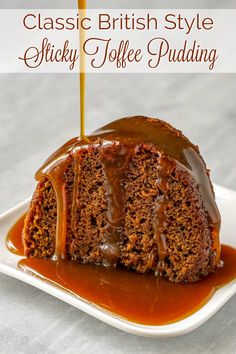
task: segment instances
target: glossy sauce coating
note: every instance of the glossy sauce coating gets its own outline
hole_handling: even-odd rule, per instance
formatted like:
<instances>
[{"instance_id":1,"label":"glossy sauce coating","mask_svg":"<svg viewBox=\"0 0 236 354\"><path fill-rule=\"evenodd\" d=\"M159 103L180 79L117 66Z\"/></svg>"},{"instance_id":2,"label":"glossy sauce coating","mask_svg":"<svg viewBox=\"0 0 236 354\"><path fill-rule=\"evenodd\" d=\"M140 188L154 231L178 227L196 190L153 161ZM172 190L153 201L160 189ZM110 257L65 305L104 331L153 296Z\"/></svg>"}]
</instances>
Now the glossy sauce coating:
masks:
<instances>
[{"instance_id":1,"label":"glossy sauce coating","mask_svg":"<svg viewBox=\"0 0 236 354\"><path fill-rule=\"evenodd\" d=\"M170 282L161 277L157 277L151 274L140 274L119 268L108 268L100 266L85 265L81 265L76 262L65 260L56 261L47 259L26 258L19 261L18 266L24 271L62 288L66 291L74 294L102 308L125 318L131 321L148 325L160 325L175 322L188 316L196 311L203 306L214 293L216 289L236 279L236 249L222 245L221 257L224 263L224 267L217 269L215 273L209 275L204 279L198 282L189 284L178 284ZM25 215L22 217L9 232L7 242L10 246L10 250L19 255L23 255L23 248L21 242L21 234Z\"/></svg>"},{"instance_id":2,"label":"glossy sauce coating","mask_svg":"<svg viewBox=\"0 0 236 354\"><path fill-rule=\"evenodd\" d=\"M191 143L182 133L161 120L139 116L135 116L114 121L94 133L86 139L82 138L74 138L64 145L50 157L36 174L36 179L40 180L43 176L50 180L54 188L57 199L57 221L55 259L64 258L65 252L66 222L66 199L64 188L63 174L69 161L78 159L80 150L92 148L97 145L100 150L101 161L107 181L105 185L108 209L107 218L108 229L103 244L105 244L104 251L107 256L107 260L113 259L112 264L116 262L114 258L118 258L119 232L122 228L124 216L123 211L123 192L121 184L129 166L129 162L135 153L138 145L146 144L153 144L159 151L160 158L157 168L159 176L157 182L163 194L163 199L158 201L156 206L157 212L154 222L155 236L159 252L159 268L157 272L161 271L166 249L165 238L162 231L165 220L164 208L167 202L165 198L165 192L168 177L176 164L187 170L199 187L199 191L208 217L209 224L212 229L213 240L212 246L216 253L216 264L220 264L220 244L219 240L220 220L220 215L214 199L213 191L204 162L199 153L198 148ZM106 150L108 145L115 145L120 146L115 156L107 156ZM72 206L76 205L78 180L74 182L73 189L73 198ZM74 176L78 174L78 163L74 163ZM75 220L73 214L76 209L72 207L71 221Z\"/></svg>"}]
</instances>

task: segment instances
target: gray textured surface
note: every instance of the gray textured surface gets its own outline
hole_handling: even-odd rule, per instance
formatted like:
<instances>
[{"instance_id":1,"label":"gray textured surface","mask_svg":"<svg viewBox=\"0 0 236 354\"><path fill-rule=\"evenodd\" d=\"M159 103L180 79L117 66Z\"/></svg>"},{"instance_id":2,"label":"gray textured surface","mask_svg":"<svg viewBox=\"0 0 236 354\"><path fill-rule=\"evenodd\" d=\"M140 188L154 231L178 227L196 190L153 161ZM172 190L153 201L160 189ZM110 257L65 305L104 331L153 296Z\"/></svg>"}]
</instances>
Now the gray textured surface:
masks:
<instances>
[{"instance_id":1,"label":"gray textured surface","mask_svg":"<svg viewBox=\"0 0 236 354\"><path fill-rule=\"evenodd\" d=\"M104 75L88 76L87 114L87 129L88 133L104 123L121 116L143 114L163 118L182 130L199 147L212 172L213 181L236 190L236 103L235 99L236 83L236 75L163 75ZM200 328L192 333L179 338L163 339L146 339L123 333L96 320L40 291L0 274L0 353L113 353L236 353L236 296L232 299L216 315ZM79 123L78 77L72 75L0 75L0 213L32 194L35 184L33 178L34 172L52 151L73 136L78 135ZM33 5L29 0L1 0L0 7L75 7L75 1L34 1ZM220 1L192 1L190 6L188 1L172 1L167 2L169 7L220 7ZM125 7L144 7L142 1L107 1L103 0L100 6ZM145 1L145 7L165 7L166 1ZM235 7L234 1L224 1L224 7ZM90 0L90 7L95 7L96 1Z\"/></svg>"}]
</instances>

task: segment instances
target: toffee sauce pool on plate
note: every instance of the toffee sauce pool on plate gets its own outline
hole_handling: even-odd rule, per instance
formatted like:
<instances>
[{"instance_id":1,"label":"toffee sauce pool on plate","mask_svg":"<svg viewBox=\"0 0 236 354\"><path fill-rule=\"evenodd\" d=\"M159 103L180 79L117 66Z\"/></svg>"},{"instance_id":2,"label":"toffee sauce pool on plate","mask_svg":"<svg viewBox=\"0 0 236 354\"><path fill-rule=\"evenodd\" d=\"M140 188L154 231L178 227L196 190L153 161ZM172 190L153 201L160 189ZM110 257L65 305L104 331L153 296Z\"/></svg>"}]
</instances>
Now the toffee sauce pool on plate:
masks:
<instances>
[{"instance_id":1,"label":"toffee sauce pool on plate","mask_svg":"<svg viewBox=\"0 0 236 354\"><path fill-rule=\"evenodd\" d=\"M106 310L133 322L148 325L161 325L175 322L187 317L199 309L205 304L218 288L236 279L236 249L222 244L221 257L224 263L224 267L217 269L215 273L209 275L204 279L196 283L184 284L177 284L151 274L139 274L125 269L117 268L108 268L100 266L90 265L82 265L75 262L62 259L58 261L47 259L24 258L19 261L18 265L20 269L34 276L58 286L62 288L66 291L78 296ZM21 237L25 215L23 215L12 228L9 233L7 239L7 245L9 250L16 254L23 256L24 255Z\"/></svg>"}]
</instances>

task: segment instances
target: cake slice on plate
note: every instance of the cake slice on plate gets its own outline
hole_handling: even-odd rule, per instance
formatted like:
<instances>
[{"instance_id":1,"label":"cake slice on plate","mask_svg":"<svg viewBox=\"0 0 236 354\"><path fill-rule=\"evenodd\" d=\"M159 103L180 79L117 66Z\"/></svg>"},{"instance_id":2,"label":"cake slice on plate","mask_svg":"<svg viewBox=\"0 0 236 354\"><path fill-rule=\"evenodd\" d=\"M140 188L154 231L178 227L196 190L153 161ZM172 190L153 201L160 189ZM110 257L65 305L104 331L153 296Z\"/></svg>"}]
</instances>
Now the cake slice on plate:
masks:
<instances>
[{"instance_id":1,"label":"cake slice on plate","mask_svg":"<svg viewBox=\"0 0 236 354\"><path fill-rule=\"evenodd\" d=\"M106 266L123 266L141 273L150 272L164 276L174 282L195 282L211 272L220 264L220 245L219 241L220 215L215 202L213 188L209 178L209 173L197 147L190 142L182 133L163 121L154 118L138 117L129 117L112 122L85 139L77 138L72 139L51 156L36 174L38 183L26 217L23 233L23 242L26 256L57 259L66 258L83 263L102 264Z\"/></svg>"}]
</instances>

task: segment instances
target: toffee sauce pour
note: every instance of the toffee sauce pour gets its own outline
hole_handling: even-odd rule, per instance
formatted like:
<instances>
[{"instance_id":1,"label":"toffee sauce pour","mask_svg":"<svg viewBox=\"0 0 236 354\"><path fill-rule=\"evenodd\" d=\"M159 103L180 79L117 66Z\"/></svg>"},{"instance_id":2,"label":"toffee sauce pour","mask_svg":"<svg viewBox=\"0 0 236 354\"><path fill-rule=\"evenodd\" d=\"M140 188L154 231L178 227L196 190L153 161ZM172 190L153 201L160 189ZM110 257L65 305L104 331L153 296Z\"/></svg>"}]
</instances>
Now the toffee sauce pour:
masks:
<instances>
[{"instance_id":1,"label":"toffee sauce pour","mask_svg":"<svg viewBox=\"0 0 236 354\"><path fill-rule=\"evenodd\" d=\"M68 152L90 142L85 136L85 87L86 83L85 60L82 49L86 34L81 29L80 36L80 122L81 132L80 139L74 139L61 150L59 156L54 156L54 162L63 161L61 169L54 169L50 160L45 168L47 175L51 175L58 202L58 219L56 245L54 259L41 259L31 258L21 259L18 264L19 268L43 280L53 283L67 291L83 298L117 315L134 322L149 325L161 325L175 322L192 314L204 305L217 289L230 282L236 278L236 249L222 244L221 253L221 259L224 263L224 267L218 268L215 273L209 275L204 279L195 283L187 284L179 284L173 283L161 277L157 277L151 274L137 274L129 270L118 268L109 268L92 265L82 265L72 261L66 260L63 254L65 245L65 221L66 215L63 185L60 173L64 168L67 162ZM7 238L7 246L10 251L20 256L25 256L21 237L25 215L23 215L11 229ZM218 236L220 223L218 213L214 206L214 202L209 197L205 206L208 210L212 222L212 226L215 231L215 248L218 253L218 259L220 262L220 249ZM186 146L184 163L191 166L196 171L202 162L196 158L196 152L193 153L193 147ZM126 141L130 133L128 126L119 127L119 122L116 129ZM107 131L96 131L94 136L101 134L106 138L114 130L112 125L107 125ZM78 0L78 7L81 14L85 15L86 5L86 0ZM164 258L165 250L157 231L157 240ZM207 182L201 187L203 193L208 191L209 186ZM109 168L104 163L104 168L109 176ZM46 172L42 168L38 178ZM147 136L151 136L152 131L147 131ZM142 130L140 119L138 130ZM169 146L174 151L175 147ZM158 141L160 145L160 135Z\"/></svg>"}]
</instances>

